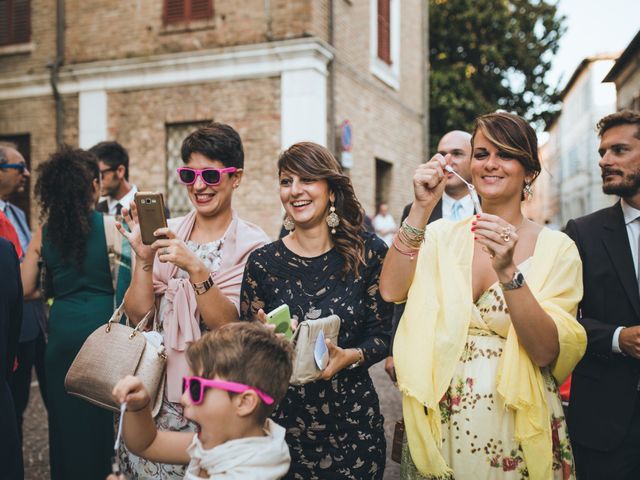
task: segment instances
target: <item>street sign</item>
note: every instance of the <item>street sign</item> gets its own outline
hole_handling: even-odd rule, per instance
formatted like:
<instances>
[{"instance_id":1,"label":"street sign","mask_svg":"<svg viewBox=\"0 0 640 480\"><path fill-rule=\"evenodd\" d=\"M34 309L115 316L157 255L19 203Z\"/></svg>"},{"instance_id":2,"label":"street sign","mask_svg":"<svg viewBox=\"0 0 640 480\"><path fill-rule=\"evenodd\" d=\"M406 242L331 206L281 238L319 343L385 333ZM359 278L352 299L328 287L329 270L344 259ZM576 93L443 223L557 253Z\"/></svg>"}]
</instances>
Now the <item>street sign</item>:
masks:
<instances>
[{"instance_id":1,"label":"street sign","mask_svg":"<svg viewBox=\"0 0 640 480\"><path fill-rule=\"evenodd\" d=\"M348 152L352 151L353 141L353 135L352 126L349 120L345 119L342 123L341 128L341 138L342 150Z\"/></svg>"}]
</instances>

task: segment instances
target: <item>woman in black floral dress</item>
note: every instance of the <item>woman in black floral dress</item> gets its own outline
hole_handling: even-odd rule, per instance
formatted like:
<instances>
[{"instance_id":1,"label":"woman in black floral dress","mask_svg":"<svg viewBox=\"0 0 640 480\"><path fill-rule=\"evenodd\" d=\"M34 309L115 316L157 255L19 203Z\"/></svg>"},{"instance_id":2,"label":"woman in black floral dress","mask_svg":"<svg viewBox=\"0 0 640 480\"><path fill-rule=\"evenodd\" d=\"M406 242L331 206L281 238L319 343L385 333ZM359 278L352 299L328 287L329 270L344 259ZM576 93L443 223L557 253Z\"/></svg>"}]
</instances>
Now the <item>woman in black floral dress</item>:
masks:
<instances>
[{"instance_id":1,"label":"woman in black floral dress","mask_svg":"<svg viewBox=\"0 0 640 480\"><path fill-rule=\"evenodd\" d=\"M329 345L330 361L320 380L301 386L290 385L287 395L271 417L286 428L292 463L287 479L381 479L384 471L386 446L378 398L367 368L386 357L388 351L391 305L381 299L378 289L379 275L387 248L383 241L363 229L363 213L348 177L342 173L337 161L326 148L312 143L298 143L284 152L278 161L281 201L287 213L286 225L295 229L286 237L253 252L246 265L241 294L241 318L245 320L264 320L264 313L286 303L295 321L313 320L335 314L342 319L337 345ZM339 216L339 225L334 222L333 212Z\"/></svg>"}]
</instances>

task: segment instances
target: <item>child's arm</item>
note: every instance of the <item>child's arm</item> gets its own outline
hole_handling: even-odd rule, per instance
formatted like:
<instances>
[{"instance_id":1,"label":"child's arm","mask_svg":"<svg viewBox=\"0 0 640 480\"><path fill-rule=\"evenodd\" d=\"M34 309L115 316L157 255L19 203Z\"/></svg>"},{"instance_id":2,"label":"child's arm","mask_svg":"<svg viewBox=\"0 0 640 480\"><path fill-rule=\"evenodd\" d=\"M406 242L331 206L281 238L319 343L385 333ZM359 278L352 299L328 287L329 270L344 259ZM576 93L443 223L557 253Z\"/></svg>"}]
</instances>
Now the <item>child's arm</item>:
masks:
<instances>
[{"instance_id":1,"label":"child's arm","mask_svg":"<svg viewBox=\"0 0 640 480\"><path fill-rule=\"evenodd\" d=\"M128 376L116 383L112 394L119 403L127 401L127 409L123 422L123 436L126 446L132 453L149 460L157 462L173 464L187 464L191 460L186 450L193 438L193 433L187 432L158 432L151 414L150 399L149 394L138 377Z\"/></svg>"}]
</instances>

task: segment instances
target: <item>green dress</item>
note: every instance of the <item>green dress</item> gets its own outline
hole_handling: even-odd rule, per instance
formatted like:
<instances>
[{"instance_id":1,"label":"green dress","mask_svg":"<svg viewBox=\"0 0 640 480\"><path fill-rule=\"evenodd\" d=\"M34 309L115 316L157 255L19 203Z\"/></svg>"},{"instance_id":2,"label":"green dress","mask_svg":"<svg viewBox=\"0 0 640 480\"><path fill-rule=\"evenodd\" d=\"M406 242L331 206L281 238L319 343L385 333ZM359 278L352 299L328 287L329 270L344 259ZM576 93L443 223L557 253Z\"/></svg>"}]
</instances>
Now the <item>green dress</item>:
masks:
<instances>
[{"instance_id":1,"label":"green dress","mask_svg":"<svg viewBox=\"0 0 640 480\"><path fill-rule=\"evenodd\" d=\"M71 364L86 338L98 327L106 322L113 311L113 290L108 260L102 215L94 211L90 215L91 230L86 245L86 252L81 269L63 261L60 255L47 239L45 227L43 234L42 256L53 279L54 301L50 311L46 356L49 433L51 480L104 479L110 472L110 457L113 453L113 413L67 394L64 388L64 379Z\"/></svg>"}]
</instances>

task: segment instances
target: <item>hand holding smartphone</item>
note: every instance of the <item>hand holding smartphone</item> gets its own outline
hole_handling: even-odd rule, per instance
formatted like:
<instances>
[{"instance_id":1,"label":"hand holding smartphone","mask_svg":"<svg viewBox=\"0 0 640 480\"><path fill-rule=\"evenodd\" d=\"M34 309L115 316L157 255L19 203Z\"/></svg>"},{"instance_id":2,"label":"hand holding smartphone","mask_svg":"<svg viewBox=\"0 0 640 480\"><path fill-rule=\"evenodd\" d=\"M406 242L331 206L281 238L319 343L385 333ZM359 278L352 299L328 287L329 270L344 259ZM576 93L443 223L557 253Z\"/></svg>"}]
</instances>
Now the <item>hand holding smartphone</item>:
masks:
<instances>
[{"instance_id":1,"label":"hand holding smartphone","mask_svg":"<svg viewBox=\"0 0 640 480\"><path fill-rule=\"evenodd\" d=\"M158 239L164 237L156 237L153 233L160 228L167 227L163 197L161 193L157 192L137 192L135 195L135 205L136 205L142 241L143 245L150 245Z\"/></svg>"},{"instance_id":2,"label":"hand holding smartphone","mask_svg":"<svg viewBox=\"0 0 640 480\"><path fill-rule=\"evenodd\" d=\"M284 335L287 339L291 340L293 333L291 326L291 320L290 311L288 305L284 304L269 312L266 316L268 323L275 325L275 333L279 333Z\"/></svg>"}]
</instances>

